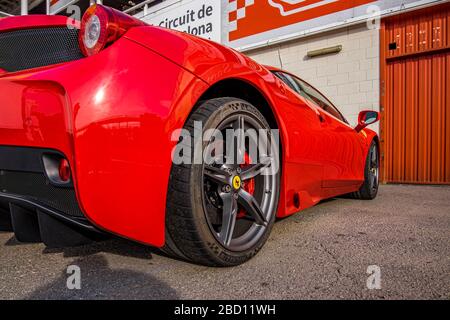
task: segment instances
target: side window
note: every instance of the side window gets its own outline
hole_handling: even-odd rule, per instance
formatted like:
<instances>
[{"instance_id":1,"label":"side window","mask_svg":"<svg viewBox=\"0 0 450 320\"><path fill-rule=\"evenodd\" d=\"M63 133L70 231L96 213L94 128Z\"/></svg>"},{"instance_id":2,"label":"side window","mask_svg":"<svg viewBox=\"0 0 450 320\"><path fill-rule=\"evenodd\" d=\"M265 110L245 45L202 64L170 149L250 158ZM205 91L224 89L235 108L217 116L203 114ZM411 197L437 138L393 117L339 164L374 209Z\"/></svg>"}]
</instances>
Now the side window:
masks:
<instances>
[{"instance_id":1,"label":"side window","mask_svg":"<svg viewBox=\"0 0 450 320\"><path fill-rule=\"evenodd\" d=\"M339 111L321 94L315 89L311 86L305 82L297 78L285 73L280 72L276 72L275 75L288 85L292 89L305 98L309 100L320 107L324 110L331 114L338 119L346 123L348 123Z\"/></svg>"},{"instance_id":2,"label":"side window","mask_svg":"<svg viewBox=\"0 0 450 320\"><path fill-rule=\"evenodd\" d=\"M299 82L294 78L290 75L285 73L279 72L275 72L275 75L286 84L294 91L305 98L306 99L310 99L310 98L302 88Z\"/></svg>"},{"instance_id":3,"label":"side window","mask_svg":"<svg viewBox=\"0 0 450 320\"><path fill-rule=\"evenodd\" d=\"M298 93L300 93L300 88L296 82L287 74L279 72L276 72L275 75L282 81L287 85L293 90Z\"/></svg>"},{"instance_id":4,"label":"side window","mask_svg":"<svg viewBox=\"0 0 450 320\"><path fill-rule=\"evenodd\" d=\"M332 105L327 98L326 98L319 92L314 88L305 82L297 78L293 78L295 79L310 98L311 102L312 101L319 106L324 110L343 122L347 123L346 119L344 118L337 108Z\"/></svg>"}]
</instances>

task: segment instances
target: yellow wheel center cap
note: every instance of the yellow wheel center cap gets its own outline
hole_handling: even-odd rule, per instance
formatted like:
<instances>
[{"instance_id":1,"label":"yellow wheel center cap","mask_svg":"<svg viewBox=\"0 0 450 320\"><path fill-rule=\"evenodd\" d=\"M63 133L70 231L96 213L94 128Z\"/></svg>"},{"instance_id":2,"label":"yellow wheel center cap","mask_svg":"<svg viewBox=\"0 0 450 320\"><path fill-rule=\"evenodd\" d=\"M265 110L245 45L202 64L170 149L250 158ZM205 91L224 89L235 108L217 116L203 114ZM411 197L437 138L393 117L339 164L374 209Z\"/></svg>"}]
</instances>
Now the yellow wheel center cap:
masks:
<instances>
[{"instance_id":1,"label":"yellow wheel center cap","mask_svg":"<svg viewBox=\"0 0 450 320\"><path fill-rule=\"evenodd\" d=\"M233 181L233 187L236 191L237 190L241 187L242 182L240 177L238 176L234 176L232 183Z\"/></svg>"}]
</instances>

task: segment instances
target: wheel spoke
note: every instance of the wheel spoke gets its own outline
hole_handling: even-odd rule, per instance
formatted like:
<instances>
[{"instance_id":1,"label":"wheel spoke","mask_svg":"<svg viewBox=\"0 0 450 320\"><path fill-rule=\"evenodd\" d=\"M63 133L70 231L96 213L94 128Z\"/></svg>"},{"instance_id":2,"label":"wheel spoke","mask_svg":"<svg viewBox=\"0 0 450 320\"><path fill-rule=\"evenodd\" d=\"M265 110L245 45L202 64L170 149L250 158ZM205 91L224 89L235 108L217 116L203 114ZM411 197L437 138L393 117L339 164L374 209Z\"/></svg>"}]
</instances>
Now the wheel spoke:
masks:
<instances>
[{"instance_id":1,"label":"wheel spoke","mask_svg":"<svg viewBox=\"0 0 450 320\"><path fill-rule=\"evenodd\" d=\"M372 177L372 186L373 188L377 187L378 179L378 173L376 168L375 167L371 173Z\"/></svg>"},{"instance_id":2,"label":"wheel spoke","mask_svg":"<svg viewBox=\"0 0 450 320\"><path fill-rule=\"evenodd\" d=\"M377 188L378 180L378 155L377 150L374 146L371 150L370 159L371 164L370 167L371 176L370 179L371 188L373 189Z\"/></svg>"},{"instance_id":3,"label":"wheel spoke","mask_svg":"<svg viewBox=\"0 0 450 320\"><path fill-rule=\"evenodd\" d=\"M238 201L244 208L249 215L253 218L255 222L259 225L267 226L267 221L259 205L254 197L249 193L242 189L239 192L239 196Z\"/></svg>"},{"instance_id":4,"label":"wheel spoke","mask_svg":"<svg viewBox=\"0 0 450 320\"><path fill-rule=\"evenodd\" d=\"M261 160L261 163L254 164L243 170L241 174L241 178L244 180L248 180L253 178L257 176L262 173L263 169L267 168L271 163L271 159L270 158L266 158Z\"/></svg>"},{"instance_id":5,"label":"wheel spoke","mask_svg":"<svg viewBox=\"0 0 450 320\"><path fill-rule=\"evenodd\" d=\"M376 168L377 166L377 151L374 147L371 152L371 166L372 168Z\"/></svg>"},{"instance_id":6,"label":"wheel spoke","mask_svg":"<svg viewBox=\"0 0 450 320\"><path fill-rule=\"evenodd\" d=\"M221 195L223 201L223 205L222 226L219 235L219 239L225 246L229 246L233 237L234 230L237 216L237 202L232 193L225 193Z\"/></svg>"},{"instance_id":7,"label":"wheel spoke","mask_svg":"<svg viewBox=\"0 0 450 320\"><path fill-rule=\"evenodd\" d=\"M244 131L245 129L245 121L244 117L240 115L235 121L235 123L233 125L233 129L235 130L239 130Z\"/></svg>"},{"instance_id":8,"label":"wheel spoke","mask_svg":"<svg viewBox=\"0 0 450 320\"><path fill-rule=\"evenodd\" d=\"M204 176L212 180L217 183L222 184L227 184L229 176L228 172L220 168L215 167L210 165L205 165L204 170Z\"/></svg>"},{"instance_id":9,"label":"wheel spoke","mask_svg":"<svg viewBox=\"0 0 450 320\"><path fill-rule=\"evenodd\" d=\"M242 164L244 161L245 145L245 121L243 116L238 116L238 118L235 122L234 127L233 125L236 135L237 141L236 146L236 150L237 160L236 164Z\"/></svg>"}]
</instances>

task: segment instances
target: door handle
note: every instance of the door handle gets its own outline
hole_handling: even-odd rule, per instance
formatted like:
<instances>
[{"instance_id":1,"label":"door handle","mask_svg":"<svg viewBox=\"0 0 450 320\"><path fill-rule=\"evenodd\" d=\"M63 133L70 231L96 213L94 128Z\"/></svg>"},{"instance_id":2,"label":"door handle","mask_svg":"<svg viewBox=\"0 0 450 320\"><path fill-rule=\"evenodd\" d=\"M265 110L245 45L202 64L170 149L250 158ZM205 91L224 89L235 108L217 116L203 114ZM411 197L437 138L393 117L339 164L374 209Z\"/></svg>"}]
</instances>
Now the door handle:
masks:
<instances>
[{"instance_id":1,"label":"door handle","mask_svg":"<svg viewBox=\"0 0 450 320\"><path fill-rule=\"evenodd\" d=\"M311 103L309 100L306 100L309 106L316 114L321 124L324 125L327 123L326 117L324 116L320 110L320 107Z\"/></svg>"},{"instance_id":2,"label":"door handle","mask_svg":"<svg viewBox=\"0 0 450 320\"><path fill-rule=\"evenodd\" d=\"M324 115L316 108L314 109L319 120L321 124L327 123L326 122L326 120Z\"/></svg>"},{"instance_id":3,"label":"door handle","mask_svg":"<svg viewBox=\"0 0 450 320\"><path fill-rule=\"evenodd\" d=\"M325 123L326 121L325 117L319 112L318 115L319 120L321 123Z\"/></svg>"}]
</instances>

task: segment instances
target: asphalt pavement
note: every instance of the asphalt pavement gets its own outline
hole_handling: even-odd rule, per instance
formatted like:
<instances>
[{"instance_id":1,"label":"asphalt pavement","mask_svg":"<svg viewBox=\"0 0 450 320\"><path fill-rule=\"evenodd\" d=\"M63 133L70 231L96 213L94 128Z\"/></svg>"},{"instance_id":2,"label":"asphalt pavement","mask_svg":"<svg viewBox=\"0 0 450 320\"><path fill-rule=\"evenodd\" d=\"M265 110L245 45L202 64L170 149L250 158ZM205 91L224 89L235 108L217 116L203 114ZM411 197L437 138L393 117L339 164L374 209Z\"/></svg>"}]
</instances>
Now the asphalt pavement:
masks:
<instances>
[{"instance_id":1,"label":"asphalt pavement","mask_svg":"<svg viewBox=\"0 0 450 320\"><path fill-rule=\"evenodd\" d=\"M0 232L0 299L446 299L450 299L450 187L391 185L382 185L378 198L372 201L362 201L347 199L333 199L293 216L276 222L271 236L262 251L248 263L234 268L210 268L187 263L162 256L150 248L121 239L114 239L77 248L49 249L42 244L22 244L17 242L12 233ZM81 274L81 290L68 290L67 285L67 268L72 265L79 266Z\"/></svg>"}]
</instances>

